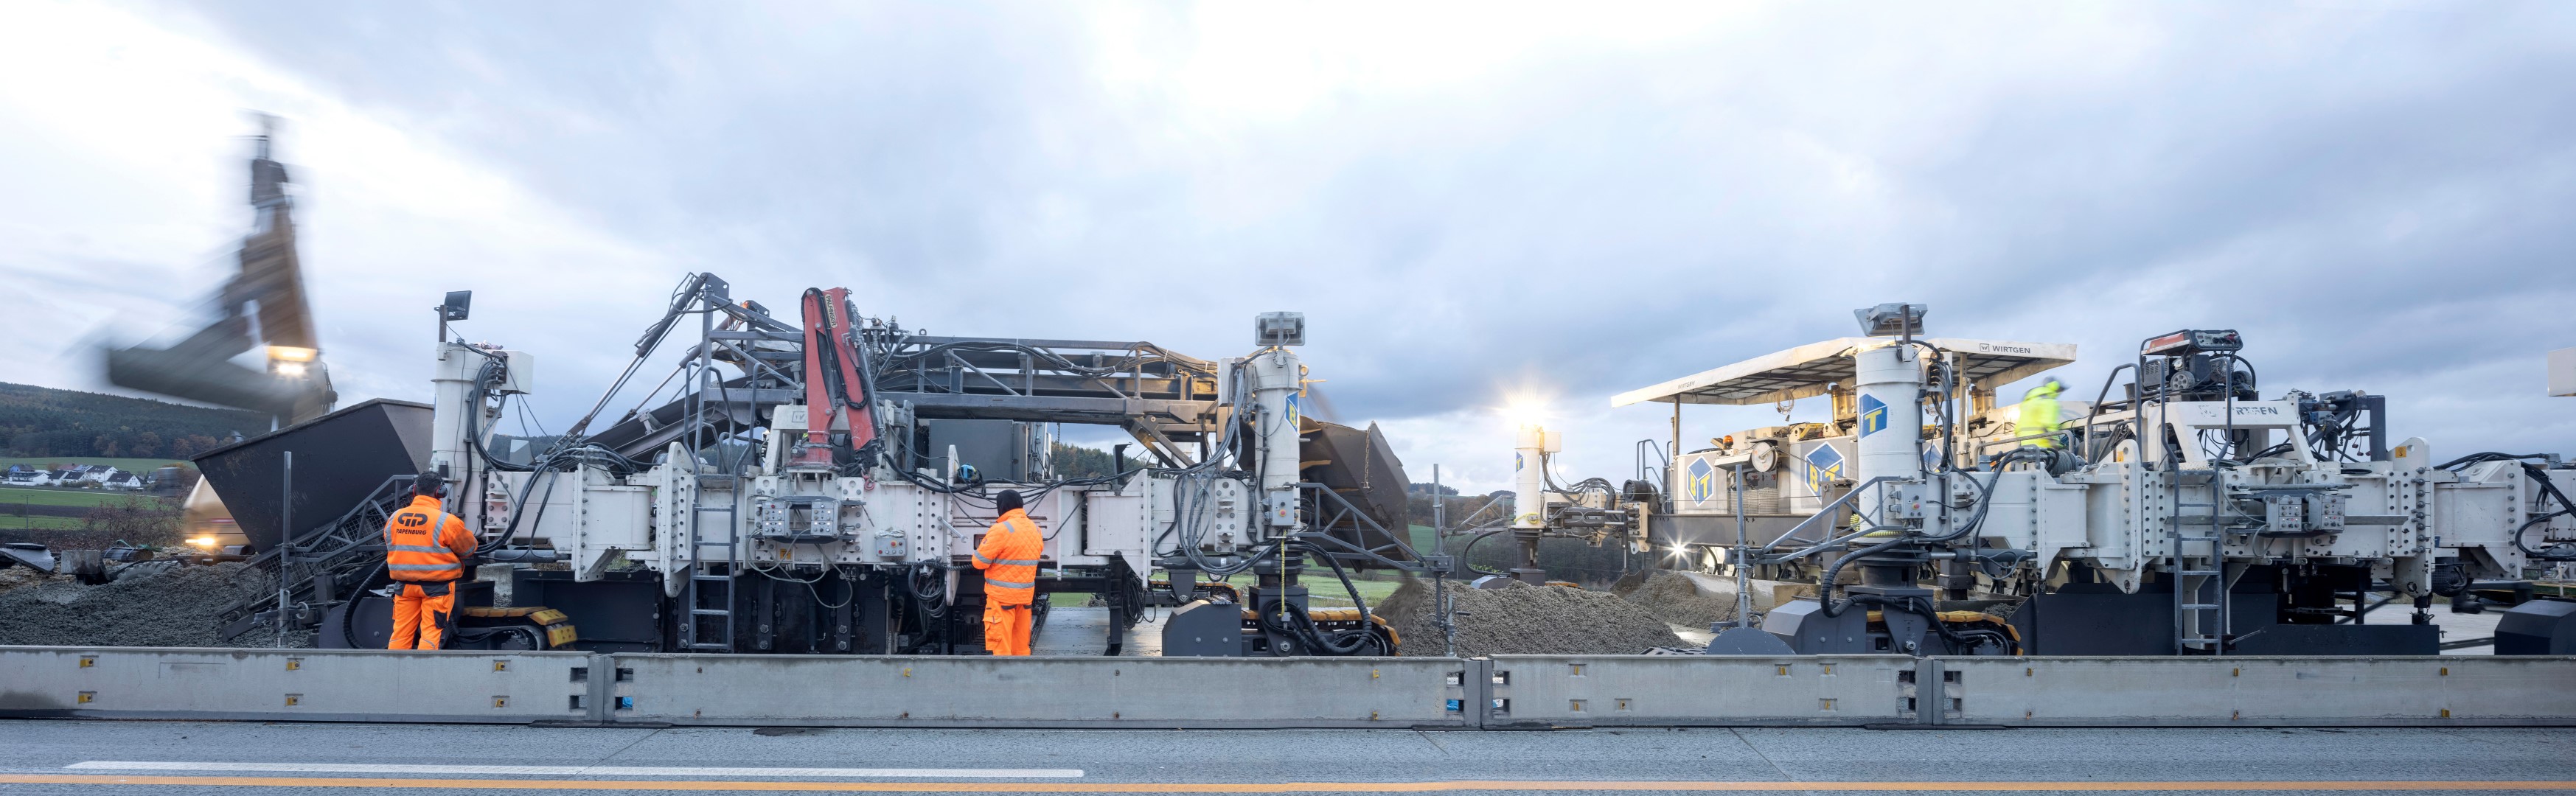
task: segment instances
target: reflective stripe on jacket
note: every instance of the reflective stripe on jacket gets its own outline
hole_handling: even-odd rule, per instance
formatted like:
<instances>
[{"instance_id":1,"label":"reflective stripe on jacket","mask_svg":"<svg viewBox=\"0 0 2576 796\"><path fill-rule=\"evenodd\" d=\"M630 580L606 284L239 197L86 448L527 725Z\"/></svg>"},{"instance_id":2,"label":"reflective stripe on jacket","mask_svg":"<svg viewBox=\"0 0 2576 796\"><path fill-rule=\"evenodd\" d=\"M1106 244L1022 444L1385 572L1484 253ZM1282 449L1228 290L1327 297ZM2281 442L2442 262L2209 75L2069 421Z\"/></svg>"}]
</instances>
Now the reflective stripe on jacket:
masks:
<instances>
[{"instance_id":1,"label":"reflective stripe on jacket","mask_svg":"<svg viewBox=\"0 0 2576 796\"><path fill-rule=\"evenodd\" d=\"M984 593L989 604L1012 606L1032 604L1035 596L1035 579L1043 552L1044 539L1036 524L1019 508L1002 515L990 528L975 552L973 566L984 571Z\"/></svg>"},{"instance_id":2,"label":"reflective stripe on jacket","mask_svg":"<svg viewBox=\"0 0 2576 796\"><path fill-rule=\"evenodd\" d=\"M443 511L439 498L416 495L410 504L389 516L386 532L386 568L391 579L408 582L444 582L457 580L465 575L463 561L475 551L476 541L459 519Z\"/></svg>"}]
</instances>

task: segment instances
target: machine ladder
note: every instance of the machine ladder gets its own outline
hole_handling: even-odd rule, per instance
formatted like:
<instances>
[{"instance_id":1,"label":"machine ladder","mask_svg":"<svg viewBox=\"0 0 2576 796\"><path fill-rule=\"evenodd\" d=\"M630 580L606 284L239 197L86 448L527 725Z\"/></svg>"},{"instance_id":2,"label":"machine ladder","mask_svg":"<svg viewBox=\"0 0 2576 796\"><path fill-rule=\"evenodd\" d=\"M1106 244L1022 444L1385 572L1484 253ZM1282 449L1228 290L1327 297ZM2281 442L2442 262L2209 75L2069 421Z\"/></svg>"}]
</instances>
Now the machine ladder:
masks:
<instances>
[{"instance_id":1,"label":"machine ladder","mask_svg":"<svg viewBox=\"0 0 2576 796\"><path fill-rule=\"evenodd\" d=\"M674 467L687 466L696 482L687 514L686 577L677 643L682 652L735 652L736 629L737 579L741 569L739 556L741 485L738 471L727 485L728 501L722 506L708 506L703 498L707 481L700 457L711 443L719 443L725 436L711 426L711 418L723 412L710 412L706 396L709 386L717 386L712 358L716 331L714 307L701 311L701 341L693 357L682 364L694 389L675 404L684 410L685 432L675 438L686 450L667 464ZM706 516L710 514L724 514L722 541L708 540ZM721 544L722 558L705 557L704 547ZM729 301L717 300L712 305L729 306ZM706 637L710 629L717 635L712 639Z\"/></svg>"},{"instance_id":2,"label":"machine ladder","mask_svg":"<svg viewBox=\"0 0 2576 796\"><path fill-rule=\"evenodd\" d=\"M2186 503L2176 500L2172 517L2173 545L2167 571L2174 579L2174 635L2177 654L2223 655L2228 642L2230 609L2221 532L2216 503ZM2204 511L2199 514L2185 514L2190 508ZM2194 545L2206 546L2195 551Z\"/></svg>"},{"instance_id":3,"label":"machine ladder","mask_svg":"<svg viewBox=\"0 0 2576 796\"><path fill-rule=\"evenodd\" d=\"M685 652L735 652L735 585L740 563L738 557L739 526L734 505L710 506L699 504L691 510L688 579L684 607L687 615L681 626L679 644ZM720 541L705 539L704 514L724 514L724 538ZM720 545L724 553L721 558L704 557L703 548ZM706 634L711 628L716 634L714 640L707 640Z\"/></svg>"}]
</instances>

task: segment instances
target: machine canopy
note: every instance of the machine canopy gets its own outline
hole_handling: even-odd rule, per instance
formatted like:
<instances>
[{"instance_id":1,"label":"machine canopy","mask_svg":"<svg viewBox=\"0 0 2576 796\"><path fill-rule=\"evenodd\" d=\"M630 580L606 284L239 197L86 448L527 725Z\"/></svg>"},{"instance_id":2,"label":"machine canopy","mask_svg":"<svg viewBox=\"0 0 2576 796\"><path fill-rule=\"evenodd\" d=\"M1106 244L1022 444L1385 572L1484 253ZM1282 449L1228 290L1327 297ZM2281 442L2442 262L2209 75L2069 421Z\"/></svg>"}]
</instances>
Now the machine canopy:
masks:
<instances>
[{"instance_id":1,"label":"machine canopy","mask_svg":"<svg viewBox=\"0 0 2576 796\"><path fill-rule=\"evenodd\" d=\"M1611 406L1617 407L1646 402L1741 405L1771 403L1826 394L1829 384L1851 382L1855 373L1854 356L1860 351L1900 343L1894 338L1846 337L1795 347L1613 396ZM1983 385L2004 384L2074 362L2077 347L2070 343L2042 343L1946 338L1919 338L1923 342L1958 358L1961 378Z\"/></svg>"}]
</instances>

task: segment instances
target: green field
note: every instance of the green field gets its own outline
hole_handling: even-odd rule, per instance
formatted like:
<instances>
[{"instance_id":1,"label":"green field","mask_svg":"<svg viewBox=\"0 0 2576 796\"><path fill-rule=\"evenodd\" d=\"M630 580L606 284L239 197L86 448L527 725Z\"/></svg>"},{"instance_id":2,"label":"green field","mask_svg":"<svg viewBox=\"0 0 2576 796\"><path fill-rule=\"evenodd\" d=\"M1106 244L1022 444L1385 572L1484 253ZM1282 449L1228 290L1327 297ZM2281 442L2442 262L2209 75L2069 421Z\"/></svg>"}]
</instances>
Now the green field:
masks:
<instances>
[{"instance_id":1,"label":"green field","mask_svg":"<svg viewBox=\"0 0 2576 796\"><path fill-rule=\"evenodd\" d=\"M1347 592L1327 568L1320 572L1315 567L1309 567L1301 577L1300 583L1308 589L1310 602L1319 606L1347 607L1351 605ZM1354 579L1353 584L1364 598L1374 607L1401 585L1398 581L1361 580Z\"/></svg>"},{"instance_id":2,"label":"green field","mask_svg":"<svg viewBox=\"0 0 2576 796\"><path fill-rule=\"evenodd\" d=\"M152 496L143 493L97 489L68 489L44 488L0 487L0 507L21 504L62 506L93 506L115 504L120 505L128 499L153 500Z\"/></svg>"},{"instance_id":3,"label":"green field","mask_svg":"<svg viewBox=\"0 0 2576 796\"><path fill-rule=\"evenodd\" d=\"M5 471L9 466L23 464L46 469L53 469L58 466L79 465L106 465L135 473L139 476L148 475L159 467L173 465L192 467L188 462L173 459L149 458L71 457L19 457L15 458L0 458L0 471Z\"/></svg>"},{"instance_id":4,"label":"green field","mask_svg":"<svg viewBox=\"0 0 2576 796\"><path fill-rule=\"evenodd\" d=\"M59 517L27 517L0 515L0 531L29 530L80 530L83 526L83 520L79 518Z\"/></svg>"}]
</instances>

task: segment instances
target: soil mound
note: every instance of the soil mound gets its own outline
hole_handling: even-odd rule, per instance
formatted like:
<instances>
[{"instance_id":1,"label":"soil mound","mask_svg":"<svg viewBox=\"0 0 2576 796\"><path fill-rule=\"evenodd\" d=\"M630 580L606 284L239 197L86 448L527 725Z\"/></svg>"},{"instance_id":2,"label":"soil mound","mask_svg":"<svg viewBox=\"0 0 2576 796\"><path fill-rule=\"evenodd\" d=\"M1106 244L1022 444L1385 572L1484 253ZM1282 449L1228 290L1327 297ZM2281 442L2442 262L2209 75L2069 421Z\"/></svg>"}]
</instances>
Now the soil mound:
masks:
<instances>
[{"instance_id":1,"label":"soil mound","mask_svg":"<svg viewBox=\"0 0 2576 796\"><path fill-rule=\"evenodd\" d=\"M1642 654L1653 648L1682 644L1666 624L1639 606L1610 593L1559 586L1536 587L1520 586L1496 590L1476 589L1453 583L1447 590L1456 612L1456 656L1469 657L1496 654ZM1445 652L1430 585L1422 580L1408 581L1376 608L1396 629L1401 640L1401 655L1437 657Z\"/></svg>"},{"instance_id":2,"label":"soil mound","mask_svg":"<svg viewBox=\"0 0 2576 796\"><path fill-rule=\"evenodd\" d=\"M1694 579L1676 572L1656 570L1631 574L1622 578L1613 593L1644 608L1648 613L1665 622L1704 629L1717 622L1736 619L1736 600L1731 596L1723 596L1702 591Z\"/></svg>"},{"instance_id":3,"label":"soil mound","mask_svg":"<svg viewBox=\"0 0 2576 796\"><path fill-rule=\"evenodd\" d=\"M64 576L0 593L0 644L19 645L212 647L217 646L264 646L275 642L274 631L257 631L229 645L217 641L217 611L238 601L274 588L268 574L237 562L209 566L142 565L122 574L117 580L99 586L84 586Z\"/></svg>"}]
</instances>

